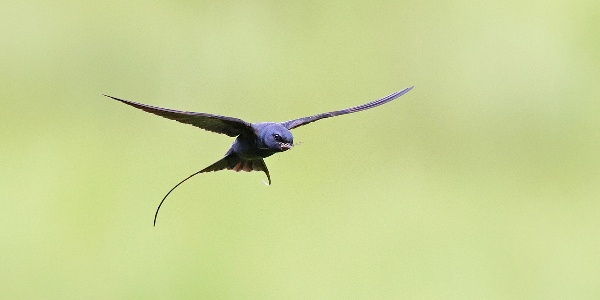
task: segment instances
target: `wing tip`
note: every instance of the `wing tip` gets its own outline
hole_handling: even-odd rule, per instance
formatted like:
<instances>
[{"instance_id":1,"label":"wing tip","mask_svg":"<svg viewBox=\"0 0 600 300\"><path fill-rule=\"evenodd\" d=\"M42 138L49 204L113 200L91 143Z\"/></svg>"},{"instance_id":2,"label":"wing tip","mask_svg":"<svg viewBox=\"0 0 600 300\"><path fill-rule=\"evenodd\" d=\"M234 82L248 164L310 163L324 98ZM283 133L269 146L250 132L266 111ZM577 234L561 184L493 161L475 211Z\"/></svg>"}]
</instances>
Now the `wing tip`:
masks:
<instances>
[{"instance_id":1,"label":"wing tip","mask_svg":"<svg viewBox=\"0 0 600 300\"><path fill-rule=\"evenodd\" d=\"M125 101L125 100L112 96L105 94L100 94L103 96L110 98L114 100L121 101L121 102Z\"/></svg>"},{"instance_id":2,"label":"wing tip","mask_svg":"<svg viewBox=\"0 0 600 300\"><path fill-rule=\"evenodd\" d=\"M402 95L408 92L414 88L414 86L409 86L411 87L408 87L398 92L396 92L400 95Z\"/></svg>"}]
</instances>

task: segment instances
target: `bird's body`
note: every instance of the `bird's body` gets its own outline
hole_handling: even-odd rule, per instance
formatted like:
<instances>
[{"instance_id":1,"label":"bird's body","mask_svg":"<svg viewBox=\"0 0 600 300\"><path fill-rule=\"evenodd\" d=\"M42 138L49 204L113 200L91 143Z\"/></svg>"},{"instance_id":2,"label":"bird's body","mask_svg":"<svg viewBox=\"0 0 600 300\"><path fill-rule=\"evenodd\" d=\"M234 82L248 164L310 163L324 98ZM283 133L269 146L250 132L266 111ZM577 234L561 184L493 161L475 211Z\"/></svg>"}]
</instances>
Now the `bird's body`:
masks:
<instances>
[{"instance_id":1,"label":"bird's body","mask_svg":"<svg viewBox=\"0 0 600 300\"><path fill-rule=\"evenodd\" d=\"M240 119L212 114L182 111L163 108L142 104L106 95L105 96L150 113L191 125L210 131L227 135L236 138L231 146L222 159L184 179L172 188L162 200L157 210L154 221L163 202L174 189L188 179L200 173L215 171L226 169L237 171L264 171L271 185L270 174L263 159L276 153L288 150L293 147L293 136L290 130L313 122L321 119L366 110L389 102L404 94L413 88L409 87L401 91L389 95L383 98L361 105L341 110L324 113L283 122L273 122L249 123Z\"/></svg>"}]
</instances>

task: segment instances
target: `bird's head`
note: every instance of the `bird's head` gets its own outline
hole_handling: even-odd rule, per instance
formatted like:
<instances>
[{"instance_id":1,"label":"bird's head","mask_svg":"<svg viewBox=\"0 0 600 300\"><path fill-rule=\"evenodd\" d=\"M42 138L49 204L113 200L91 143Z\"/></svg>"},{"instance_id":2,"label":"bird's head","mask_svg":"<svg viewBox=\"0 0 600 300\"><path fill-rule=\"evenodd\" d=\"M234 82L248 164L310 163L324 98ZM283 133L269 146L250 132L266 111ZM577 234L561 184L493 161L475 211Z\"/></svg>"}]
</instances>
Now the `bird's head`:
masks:
<instances>
[{"instance_id":1,"label":"bird's head","mask_svg":"<svg viewBox=\"0 0 600 300\"><path fill-rule=\"evenodd\" d=\"M291 132L286 128L282 125L278 123L264 123L259 126L259 133L258 135L264 147L276 152L282 152L291 149L293 146L293 136Z\"/></svg>"}]
</instances>

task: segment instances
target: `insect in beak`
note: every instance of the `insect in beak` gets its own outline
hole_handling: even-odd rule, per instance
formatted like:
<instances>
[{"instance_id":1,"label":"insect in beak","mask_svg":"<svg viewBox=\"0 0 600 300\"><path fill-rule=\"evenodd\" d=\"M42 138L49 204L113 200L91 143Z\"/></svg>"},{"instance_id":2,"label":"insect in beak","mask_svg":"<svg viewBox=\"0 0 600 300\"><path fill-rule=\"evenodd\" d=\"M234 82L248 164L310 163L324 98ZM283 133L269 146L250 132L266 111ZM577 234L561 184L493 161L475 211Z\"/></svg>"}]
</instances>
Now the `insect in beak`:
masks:
<instances>
[{"instance_id":1,"label":"insect in beak","mask_svg":"<svg viewBox=\"0 0 600 300\"><path fill-rule=\"evenodd\" d=\"M286 143L280 143L280 145L281 151L285 151L290 149L294 146L292 144Z\"/></svg>"}]
</instances>

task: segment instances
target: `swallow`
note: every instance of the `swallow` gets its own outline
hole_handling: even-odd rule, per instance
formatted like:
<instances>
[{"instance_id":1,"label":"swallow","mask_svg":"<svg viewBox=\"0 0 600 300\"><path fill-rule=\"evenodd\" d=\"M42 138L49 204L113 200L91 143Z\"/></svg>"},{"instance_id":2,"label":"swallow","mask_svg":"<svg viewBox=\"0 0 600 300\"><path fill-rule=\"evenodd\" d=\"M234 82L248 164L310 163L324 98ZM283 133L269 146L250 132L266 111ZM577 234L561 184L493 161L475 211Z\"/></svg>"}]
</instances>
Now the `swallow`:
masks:
<instances>
[{"instance_id":1,"label":"swallow","mask_svg":"<svg viewBox=\"0 0 600 300\"><path fill-rule=\"evenodd\" d=\"M218 171L226 169L236 171L261 171L265 173L270 186L271 182L270 173L263 159L277 153L286 151L294 147L293 136L290 130L326 118L367 110L387 103L405 94L414 87L409 87L374 101L348 108L295 119L283 122L270 122L250 123L238 118L230 117L207 113L183 111L153 106L139 103L103 94L103 95L128 105L159 116L197 127L202 129L236 138L230 148L225 154L223 158L203 169L187 177L174 186L162 199L155 213L154 222L155 226L158 213L164 201L173 190L186 181L196 175L201 173Z\"/></svg>"}]
</instances>

